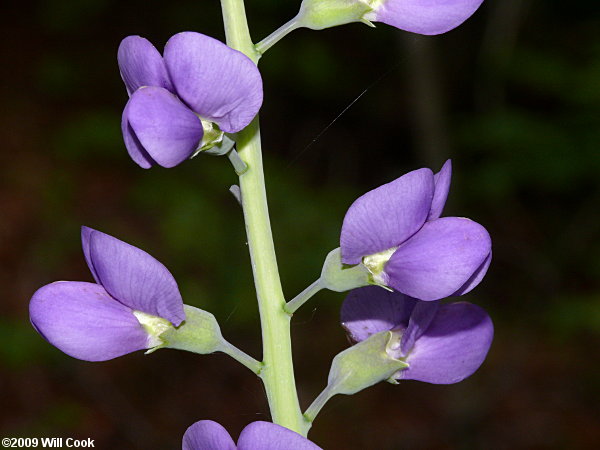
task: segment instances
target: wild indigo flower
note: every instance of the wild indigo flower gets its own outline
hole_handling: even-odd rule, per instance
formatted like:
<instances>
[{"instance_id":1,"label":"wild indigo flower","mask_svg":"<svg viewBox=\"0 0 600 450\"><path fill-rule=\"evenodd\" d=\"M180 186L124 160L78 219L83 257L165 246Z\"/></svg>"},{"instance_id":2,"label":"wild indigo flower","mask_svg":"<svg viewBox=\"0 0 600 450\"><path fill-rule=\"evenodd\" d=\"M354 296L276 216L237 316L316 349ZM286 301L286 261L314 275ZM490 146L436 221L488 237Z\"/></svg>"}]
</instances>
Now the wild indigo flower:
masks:
<instances>
[{"instance_id":1,"label":"wild indigo flower","mask_svg":"<svg viewBox=\"0 0 600 450\"><path fill-rule=\"evenodd\" d=\"M96 283L61 281L52 283L41 288L33 295L30 304L30 319L36 330L50 343L69 355L82 360L93 361L108 360L138 350L153 348L163 345L159 335L174 326L179 326L185 318L182 299L176 281L166 267L146 252L106 234L83 226L81 234L84 256Z\"/></svg>"},{"instance_id":2,"label":"wild indigo flower","mask_svg":"<svg viewBox=\"0 0 600 450\"><path fill-rule=\"evenodd\" d=\"M372 286L368 286L351 291L343 303L341 313L341 321L351 340L355 342L364 341L374 334L384 331L392 331L393 337L386 350L389 356L407 363L408 367L400 370L392 377L396 380L416 380L436 384L449 384L461 381L476 371L485 359L493 338L493 325L489 315L481 308L468 302L459 302L442 305L438 302L425 302L416 300L397 292L391 292Z\"/></svg>"},{"instance_id":3,"label":"wild indigo flower","mask_svg":"<svg viewBox=\"0 0 600 450\"><path fill-rule=\"evenodd\" d=\"M372 2L374 10L363 17L368 20L382 22L400 29L424 35L435 35L444 33L458 27L476 11L484 0L377 0Z\"/></svg>"},{"instance_id":4,"label":"wild indigo flower","mask_svg":"<svg viewBox=\"0 0 600 450\"><path fill-rule=\"evenodd\" d=\"M209 420L202 420L191 425L184 434L182 445L182 450L311 450L320 450L320 448L301 435L281 426L269 422L257 421L246 426L242 431L236 445L226 429L216 422Z\"/></svg>"},{"instance_id":5,"label":"wild indigo flower","mask_svg":"<svg viewBox=\"0 0 600 450\"><path fill-rule=\"evenodd\" d=\"M297 25L317 30L353 22L363 22L372 26L372 22L382 22L403 30L424 35L435 35L444 33L457 27L470 17L481 5L484 0L304 0L301 5L300 11L294 21Z\"/></svg>"},{"instance_id":6,"label":"wild indigo flower","mask_svg":"<svg viewBox=\"0 0 600 450\"><path fill-rule=\"evenodd\" d=\"M453 295L462 295L474 288L483 278L491 260L491 239L484 227L466 218L452 217L440 218L448 193L451 175L451 164L449 160L435 176L430 169L425 168L412 171L391 182L364 194L351 205L344 219L340 237L341 260L344 264L355 265L361 263L371 272L373 283L391 287L409 296L423 300L436 300Z\"/></svg>"},{"instance_id":7,"label":"wild indigo flower","mask_svg":"<svg viewBox=\"0 0 600 450\"><path fill-rule=\"evenodd\" d=\"M204 138L219 139L223 132L234 133L248 125L258 112L262 104L263 94L261 76L255 64L243 54L212 38L196 32L183 32L172 36L166 44L163 57L149 41L139 36L129 36L121 42L118 52L118 60L120 71L130 97L122 116L122 131L126 147L133 160L144 169L157 164L166 167L173 167L192 156L201 146Z\"/></svg>"}]
</instances>

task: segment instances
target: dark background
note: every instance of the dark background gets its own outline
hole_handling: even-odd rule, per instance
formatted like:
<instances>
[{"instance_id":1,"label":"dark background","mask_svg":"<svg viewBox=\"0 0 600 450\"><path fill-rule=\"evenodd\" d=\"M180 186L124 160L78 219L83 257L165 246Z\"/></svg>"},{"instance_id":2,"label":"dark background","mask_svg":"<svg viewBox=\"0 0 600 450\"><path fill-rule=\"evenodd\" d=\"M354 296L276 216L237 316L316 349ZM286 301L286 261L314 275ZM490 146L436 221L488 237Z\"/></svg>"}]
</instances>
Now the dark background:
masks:
<instances>
[{"instance_id":1,"label":"dark background","mask_svg":"<svg viewBox=\"0 0 600 450\"><path fill-rule=\"evenodd\" d=\"M265 83L265 101L261 115L268 192L282 280L289 299L317 277L325 254L337 245L344 212L357 196L414 168L428 166L437 171L448 157L453 159L454 175L445 215L468 216L488 227L494 243L494 260L484 283L464 298L487 308L495 323L496 337L486 362L471 378L451 387L408 382L395 386L383 383L351 397L335 397L322 412L309 436L325 449L503 449L526 448L588 449L600 448L598 354L600 323L598 280L600 273L600 187L600 13L596 1L488 0L470 21L444 36L420 37L381 24L374 30L358 23L320 32L297 30L266 54L260 65ZM161 49L170 35L192 29L224 40L218 1L49 0L4 4L1 16L0 201L0 437L58 436L94 439L100 449L178 449L184 429L199 419L216 419L236 436L249 421L270 419L261 384L252 374L223 355L200 356L165 350L145 357L141 352L99 364L71 359L42 340L28 323L28 300L38 287L59 279L92 281L80 250L79 227L84 223L149 251L173 271L186 302L215 313L227 338L258 358L260 354L259 328L241 212L227 188L237 180L226 159L202 156L173 169L140 170L128 157L120 136L120 115L127 98L115 61L119 41L128 34L143 34ZM325 292L312 299L293 319L296 373L302 405L306 407L323 387L331 358L348 345L337 318L343 294ZM298 1L247 0L252 36L258 41L296 13ZM332 122L359 95L353 106Z\"/></svg>"}]
</instances>

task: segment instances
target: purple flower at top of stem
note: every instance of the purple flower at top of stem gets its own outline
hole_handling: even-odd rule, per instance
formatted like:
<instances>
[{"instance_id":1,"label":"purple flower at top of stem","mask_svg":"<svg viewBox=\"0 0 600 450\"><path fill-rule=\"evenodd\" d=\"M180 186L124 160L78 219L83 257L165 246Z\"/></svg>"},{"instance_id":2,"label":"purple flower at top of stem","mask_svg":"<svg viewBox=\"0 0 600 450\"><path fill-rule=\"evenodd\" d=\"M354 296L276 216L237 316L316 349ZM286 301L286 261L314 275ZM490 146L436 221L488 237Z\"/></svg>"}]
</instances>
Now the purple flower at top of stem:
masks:
<instances>
[{"instance_id":1,"label":"purple flower at top of stem","mask_svg":"<svg viewBox=\"0 0 600 450\"><path fill-rule=\"evenodd\" d=\"M386 350L389 356L406 362L409 366L393 375L394 380L414 380L437 384L451 384L461 381L475 372L483 362L491 345L493 337L493 325L489 315L481 308L468 302L460 302L445 304L438 302L425 302L416 300L397 292L391 292L372 286L352 290L343 303L341 313L341 321L351 340L357 342L367 339L372 335L384 331L392 331L393 339Z\"/></svg>"},{"instance_id":2,"label":"purple flower at top of stem","mask_svg":"<svg viewBox=\"0 0 600 450\"><path fill-rule=\"evenodd\" d=\"M252 422L243 429L236 444L225 428L216 422L209 420L203 420L195 423L188 428L184 435L182 445L182 450L311 450L320 450L320 448L306 438L284 427L268 422L260 421Z\"/></svg>"},{"instance_id":3,"label":"purple flower at top of stem","mask_svg":"<svg viewBox=\"0 0 600 450\"><path fill-rule=\"evenodd\" d=\"M491 239L484 227L466 218L454 217L440 218L449 190L451 174L451 164L449 159L437 174L426 168L412 171L391 182L364 194L351 205L344 219L341 232L340 245L342 263L353 265L361 263L370 271L373 283L391 287L409 296L428 301L436 300L453 295L462 295L473 289L483 279L491 260Z\"/></svg>"},{"instance_id":4,"label":"purple flower at top of stem","mask_svg":"<svg viewBox=\"0 0 600 450\"><path fill-rule=\"evenodd\" d=\"M179 326L185 318L182 299L176 281L166 267L146 252L106 234L83 226L81 234L84 256L96 283L63 281L55 282L40 288L33 296L29 305L31 323L46 340L70 356L87 361L99 361L108 360L134 351L162 346L159 334L174 326Z\"/></svg>"},{"instance_id":5,"label":"purple flower at top of stem","mask_svg":"<svg viewBox=\"0 0 600 450\"><path fill-rule=\"evenodd\" d=\"M444 33L457 27L469 18L482 4L483 0L303 0L299 13L293 21L295 25L318 30L339 25L355 22L362 22L373 27L372 22L382 22L402 30L425 35L435 35Z\"/></svg>"},{"instance_id":6,"label":"purple flower at top of stem","mask_svg":"<svg viewBox=\"0 0 600 450\"><path fill-rule=\"evenodd\" d=\"M415 33L426 35L435 35L444 33L457 27L469 18L482 4L484 0L377 0L370 2L373 6L373 11L364 15L364 19L373 21L382 22L400 29Z\"/></svg>"},{"instance_id":7,"label":"purple flower at top of stem","mask_svg":"<svg viewBox=\"0 0 600 450\"><path fill-rule=\"evenodd\" d=\"M122 115L122 131L126 147L133 160L144 169L155 165L172 168L192 156L201 146L205 131L235 133L247 126L259 111L263 99L262 80L256 65L245 55L212 38L196 32L182 32L171 37L165 47L164 56L147 40L139 36L129 36L121 42L118 52L118 61L121 75L130 97Z\"/></svg>"}]
</instances>

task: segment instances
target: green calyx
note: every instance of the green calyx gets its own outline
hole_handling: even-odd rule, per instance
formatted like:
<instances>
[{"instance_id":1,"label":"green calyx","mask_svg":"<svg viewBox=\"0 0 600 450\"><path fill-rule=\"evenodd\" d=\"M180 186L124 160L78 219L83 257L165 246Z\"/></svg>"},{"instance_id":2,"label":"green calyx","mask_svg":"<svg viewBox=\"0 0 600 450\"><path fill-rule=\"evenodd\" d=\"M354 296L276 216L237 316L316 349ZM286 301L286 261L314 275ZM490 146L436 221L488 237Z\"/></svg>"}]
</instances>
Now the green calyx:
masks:
<instances>
[{"instance_id":1,"label":"green calyx","mask_svg":"<svg viewBox=\"0 0 600 450\"><path fill-rule=\"evenodd\" d=\"M372 6L373 0L304 0L301 5L299 13L297 17L297 23L301 26L312 29L318 30L354 22L362 22L370 26L374 25L363 16L374 10Z\"/></svg>"},{"instance_id":2,"label":"green calyx","mask_svg":"<svg viewBox=\"0 0 600 450\"><path fill-rule=\"evenodd\" d=\"M328 254L324 263L320 280L322 287L337 292L343 292L370 284L370 272L361 264L352 266L341 263L341 253L340 248L336 248Z\"/></svg>"},{"instance_id":3,"label":"green calyx","mask_svg":"<svg viewBox=\"0 0 600 450\"><path fill-rule=\"evenodd\" d=\"M338 354L333 360L328 379L328 388L332 395L339 394L351 395L377 383L388 379L397 372L408 367L406 362L391 357L388 352L388 348L393 342L393 332L385 331L376 334Z\"/></svg>"},{"instance_id":4,"label":"green calyx","mask_svg":"<svg viewBox=\"0 0 600 450\"><path fill-rule=\"evenodd\" d=\"M158 336L163 342L162 347L189 351L200 354L207 354L222 351L226 348L227 344L222 335L218 323L212 314L203 310L188 305L184 305L184 309L186 316L186 320L177 328L171 327Z\"/></svg>"},{"instance_id":5,"label":"green calyx","mask_svg":"<svg viewBox=\"0 0 600 450\"><path fill-rule=\"evenodd\" d=\"M317 415L330 398L337 394L351 395L382 381L395 381L392 377L399 371L407 368L408 364L391 356L390 347L396 345L392 331L382 331L340 353L333 359L326 387L312 403L303 415L306 420L306 432L310 428Z\"/></svg>"}]
</instances>

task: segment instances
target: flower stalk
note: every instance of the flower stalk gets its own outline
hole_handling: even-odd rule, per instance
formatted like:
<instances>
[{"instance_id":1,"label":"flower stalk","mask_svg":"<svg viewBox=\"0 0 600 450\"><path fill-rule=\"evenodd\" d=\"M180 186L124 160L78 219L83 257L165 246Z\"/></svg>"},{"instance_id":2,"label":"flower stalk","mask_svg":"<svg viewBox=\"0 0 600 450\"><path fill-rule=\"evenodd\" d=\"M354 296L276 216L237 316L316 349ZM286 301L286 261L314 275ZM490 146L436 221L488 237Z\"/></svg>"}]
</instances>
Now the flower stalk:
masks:
<instances>
[{"instance_id":1,"label":"flower stalk","mask_svg":"<svg viewBox=\"0 0 600 450\"><path fill-rule=\"evenodd\" d=\"M319 278L286 304L285 306L285 310L288 314L292 315L307 301L311 298L317 293L324 288L321 278Z\"/></svg>"},{"instance_id":2,"label":"flower stalk","mask_svg":"<svg viewBox=\"0 0 600 450\"><path fill-rule=\"evenodd\" d=\"M304 432L304 420L299 405L294 376L290 332L290 316L284 311L285 301L279 276L269 217L263 170L259 123L256 117L251 124L237 134L237 149L240 157L248 166L248 170L239 177L242 203L261 322L263 346L263 365L260 375L264 384L271 412L273 422L300 433ZM256 63L259 56L250 37L243 0L221 0L227 44L234 49L241 51Z\"/></svg>"},{"instance_id":3,"label":"flower stalk","mask_svg":"<svg viewBox=\"0 0 600 450\"><path fill-rule=\"evenodd\" d=\"M255 47L256 50L259 54L261 56L274 45L286 36L291 32L303 26L299 22L297 17L295 17L277 29L272 33L268 36L259 42Z\"/></svg>"},{"instance_id":4,"label":"flower stalk","mask_svg":"<svg viewBox=\"0 0 600 450\"><path fill-rule=\"evenodd\" d=\"M242 175L247 171L248 167L246 163L241 159L234 147L233 149L228 152L227 156L235 171L238 176Z\"/></svg>"},{"instance_id":5,"label":"flower stalk","mask_svg":"<svg viewBox=\"0 0 600 450\"><path fill-rule=\"evenodd\" d=\"M227 341L225 341L220 349L224 353L231 357L249 369L257 375L260 375L263 366L262 363L256 360L252 357L243 351Z\"/></svg>"},{"instance_id":6,"label":"flower stalk","mask_svg":"<svg viewBox=\"0 0 600 450\"><path fill-rule=\"evenodd\" d=\"M332 391L332 387L327 386L315 399L307 409L304 414L304 417L306 421L306 427L310 428L316 417L325 405L336 393Z\"/></svg>"}]
</instances>

